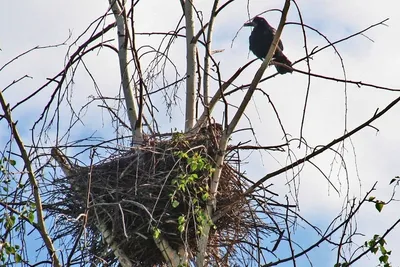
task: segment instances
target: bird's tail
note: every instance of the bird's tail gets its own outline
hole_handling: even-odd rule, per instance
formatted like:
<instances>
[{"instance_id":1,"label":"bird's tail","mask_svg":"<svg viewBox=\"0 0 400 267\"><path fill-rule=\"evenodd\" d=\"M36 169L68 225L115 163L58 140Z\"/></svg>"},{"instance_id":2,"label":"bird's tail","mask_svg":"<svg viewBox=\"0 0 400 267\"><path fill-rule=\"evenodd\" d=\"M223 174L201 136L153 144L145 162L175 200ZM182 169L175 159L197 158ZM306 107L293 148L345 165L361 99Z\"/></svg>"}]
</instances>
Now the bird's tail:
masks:
<instances>
[{"instance_id":1,"label":"bird's tail","mask_svg":"<svg viewBox=\"0 0 400 267\"><path fill-rule=\"evenodd\" d=\"M273 60L276 62L284 64L285 65L279 65L277 64L275 65L276 69L280 74L291 73L293 72L293 69L291 67L292 64L290 60L281 52L280 53L276 53Z\"/></svg>"}]
</instances>

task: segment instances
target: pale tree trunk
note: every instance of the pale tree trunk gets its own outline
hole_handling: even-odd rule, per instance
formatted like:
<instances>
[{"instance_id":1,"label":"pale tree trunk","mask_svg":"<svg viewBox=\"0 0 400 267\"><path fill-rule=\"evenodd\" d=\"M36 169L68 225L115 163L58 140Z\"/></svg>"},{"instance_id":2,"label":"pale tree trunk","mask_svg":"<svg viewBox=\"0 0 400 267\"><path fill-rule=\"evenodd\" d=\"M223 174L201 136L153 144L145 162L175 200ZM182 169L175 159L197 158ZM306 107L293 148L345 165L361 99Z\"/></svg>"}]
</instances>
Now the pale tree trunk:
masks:
<instances>
[{"instance_id":1,"label":"pale tree trunk","mask_svg":"<svg viewBox=\"0 0 400 267\"><path fill-rule=\"evenodd\" d=\"M186 26L186 37L187 59L187 69L186 92L186 104L185 127L186 132L193 128L195 121L195 108L196 92L195 88L196 80L196 45L193 40L194 34L194 25L193 10L194 12L193 4L194 0L186 0L184 5L184 9Z\"/></svg>"},{"instance_id":2,"label":"pale tree trunk","mask_svg":"<svg viewBox=\"0 0 400 267\"><path fill-rule=\"evenodd\" d=\"M209 99L208 100L209 94L209 83L210 61L211 51L212 37L212 33L214 24L214 20L216 16L216 11L218 6L219 0L214 0L213 8L212 9L208 27L206 43L206 50L204 62L203 86L203 93L205 109L209 108L208 107Z\"/></svg>"},{"instance_id":3,"label":"pale tree trunk","mask_svg":"<svg viewBox=\"0 0 400 267\"><path fill-rule=\"evenodd\" d=\"M116 22L117 26L118 42L118 54L120 70L121 82L122 86L127 110L127 114L129 119L133 137L133 143L139 143L143 140L142 133L141 125L138 126L136 125L137 117L136 107L134 95L131 85L130 80L128 60L128 44L129 32L127 28L126 14L125 9L125 0L120 1L116 0L109 0L110 7L115 17Z\"/></svg>"},{"instance_id":4,"label":"pale tree trunk","mask_svg":"<svg viewBox=\"0 0 400 267\"><path fill-rule=\"evenodd\" d=\"M177 251L172 248L167 240L161 236L157 238L153 238L154 240L156 245L161 252L169 267L186 266L188 266L188 255L185 250L183 246Z\"/></svg>"},{"instance_id":5,"label":"pale tree trunk","mask_svg":"<svg viewBox=\"0 0 400 267\"><path fill-rule=\"evenodd\" d=\"M219 181L221 174L228 141L231 135L235 129L249 102L263 74L274 54L282 32L290 5L290 0L286 0L279 25L274 37L272 44L262 64L256 73L244 98L227 129L223 134L219 146L221 153L216 159L216 167L211 180L210 189L210 199L207 205L207 212L209 219L211 219L216 208L216 197L218 190ZM196 262L197 266L200 267L204 266L206 262L205 258L211 224L206 224L203 230L203 234L199 239L198 246L198 250Z\"/></svg>"}]
</instances>

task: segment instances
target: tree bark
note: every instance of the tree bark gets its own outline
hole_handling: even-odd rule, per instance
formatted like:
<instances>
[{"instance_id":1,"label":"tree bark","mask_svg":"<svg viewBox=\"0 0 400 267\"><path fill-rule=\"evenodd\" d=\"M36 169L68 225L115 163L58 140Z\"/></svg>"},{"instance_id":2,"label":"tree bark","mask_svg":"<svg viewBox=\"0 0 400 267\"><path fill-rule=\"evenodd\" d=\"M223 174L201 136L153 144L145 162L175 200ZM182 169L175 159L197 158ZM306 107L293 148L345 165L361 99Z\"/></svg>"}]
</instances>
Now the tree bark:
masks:
<instances>
[{"instance_id":1,"label":"tree bark","mask_svg":"<svg viewBox=\"0 0 400 267\"><path fill-rule=\"evenodd\" d=\"M117 26L118 42L118 54L120 70L121 82L122 86L127 110L127 114L129 119L134 143L141 142L143 139L141 131L136 131L136 126L137 116L135 100L133 92L130 81L130 77L128 69L128 38L129 32L126 26L127 26L125 10L124 6L126 1L109 0L109 3L115 18Z\"/></svg>"},{"instance_id":2,"label":"tree bark","mask_svg":"<svg viewBox=\"0 0 400 267\"><path fill-rule=\"evenodd\" d=\"M196 45L193 40L194 34L193 1L195 0L186 0L184 7L186 27L186 37L187 59L187 75L188 77L186 81L186 104L185 127L186 132L193 128L195 121L195 108L196 92L195 88L196 76Z\"/></svg>"}]
</instances>

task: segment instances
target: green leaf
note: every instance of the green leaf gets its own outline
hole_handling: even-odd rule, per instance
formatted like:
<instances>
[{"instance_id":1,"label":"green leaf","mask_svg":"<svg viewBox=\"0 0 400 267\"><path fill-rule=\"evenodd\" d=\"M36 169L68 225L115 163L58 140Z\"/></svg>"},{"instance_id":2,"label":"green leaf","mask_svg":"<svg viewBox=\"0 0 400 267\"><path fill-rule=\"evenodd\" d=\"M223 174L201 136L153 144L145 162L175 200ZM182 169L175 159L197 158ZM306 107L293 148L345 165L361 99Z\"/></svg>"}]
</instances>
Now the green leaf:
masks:
<instances>
[{"instance_id":1,"label":"green leaf","mask_svg":"<svg viewBox=\"0 0 400 267\"><path fill-rule=\"evenodd\" d=\"M382 263L387 263L389 257L387 255L383 255L379 257L379 261Z\"/></svg>"},{"instance_id":2,"label":"green leaf","mask_svg":"<svg viewBox=\"0 0 400 267\"><path fill-rule=\"evenodd\" d=\"M174 200L173 199L172 203L171 203L173 208L174 208L178 207L180 203L178 202L180 201Z\"/></svg>"},{"instance_id":3,"label":"green leaf","mask_svg":"<svg viewBox=\"0 0 400 267\"><path fill-rule=\"evenodd\" d=\"M184 215L182 215L178 217L178 224L184 224L186 220L186 219Z\"/></svg>"},{"instance_id":4,"label":"green leaf","mask_svg":"<svg viewBox=\"0 0 400 267\"><path fill-rule=\"evenodd\" d=\"M372 247L377 243L373 240L372 240L368 242L368 247Z\"/></svg>"},{"instance_id":5,"label":"green leaf","mask_svg":"<svg viewBox=\"0 0 400 267\"><path fill-rule=\"evenodd\" d=\"M380 213L382 211L384 204L384 203L380 201L375 203L375 207Z\"/></svg>"},{"instance_id":6,"label":"green leaf","mask_svg":"<svg viewBox=\"0 0 400 267\"><path fill-rule=\"evenodd\" d=\"M382 254L382 255L386 255L387 252L385 248L383 247L385 246L380 246L380 250Z\"/></svg>"},{"instance_id":7,"label":"green leaf","mask_svg":"<svg viewBox=\"0 0 400 267\"><path fill-rule=\"evenodd\" d=\"M155 239L159 239L161 232L161 230L156 227L154 227L153 230L153 236Z\"/></svg>"},{"instance_id":8,"label":"green leaf","mask_svg":"<svg viewBox=\"0 0 400 267\"><path fill-rule=\"evenodd\" d=\"M188 181L193 182L198 179L198 175L195 173L191 174L188 178Z\"/></svg>"},{"instance_id":9,"label":"green leaf","mask_svg":"<svg viewBox=\"0 0 400 267\"><path fill-rule=\"evenodd\" d=\"M190 165L191 171L193 172L197 170L198 169L198 165L197 162L193 161L192 161Z\"/></svg>"},{"instance_id":10,"label":"green leaf","mask_svg":"<svg viewBox=\"0 0 400 267\"><path fill-rule=\"evenodd\" d=\"M18 263L22 262L22 258L20 254L16 253L14 256L16 264L17 263Z\"/></svg>"},{"instance_id":11,"label":"green leaf","mask_svg":"<svg viewBox=\"0 0 400 267\"><path fill-rule=\"evenodd\" d=\"M178 225L178 230L181 234L185 229L185 227L183 223L182 225Z\"/></svg>"},{"instance_id":12,"label":"green leaf","mask_svg":"<svg viewBox=\"0 0 400 267\"><path fill-rule=\"evenodd\" d=\"M15 166L16 165L16 161L11 159L9 161L10 165Z\"/></svg>"},{"instance_id":13,"label":"green leaf","mask_svg":"<svg viewBox=\"0 0 400 267\"><path fill-rule=\"evenodd\" d=\"M31 211L28 216L28 219L31 224L33 224L35 217L34 213L35 212Z\"/></svg>"},{"instance_id":14,"label":"green leaf","mask_svg":"<svg viewBox=\"0 0 400 267\"><path fill-rule=\"evenodd\" d=\"M10 229L14 226L16 219L17 218L13 215L11 216L7 216L6 219L6 223L5 225L6 229Z\"/></svg>"},{"instance_id":15,"label":"green leaf","mask_svg":"<svg viewBox=\"0 0 400 267\"><path fill-rule=\"evenodd\" d=\"M372 202L375 198L376 197L372 196L368 198L368 201Z\"/></svg>"}]
</instances>

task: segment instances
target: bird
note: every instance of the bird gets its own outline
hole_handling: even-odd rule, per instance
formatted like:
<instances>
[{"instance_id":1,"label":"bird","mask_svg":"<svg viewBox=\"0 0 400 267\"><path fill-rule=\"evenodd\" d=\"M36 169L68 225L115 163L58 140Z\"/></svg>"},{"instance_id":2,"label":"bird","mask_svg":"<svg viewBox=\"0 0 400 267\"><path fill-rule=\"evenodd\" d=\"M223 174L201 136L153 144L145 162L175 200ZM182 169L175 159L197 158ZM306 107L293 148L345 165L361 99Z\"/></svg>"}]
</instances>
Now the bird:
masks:
<instances>
[{"instance_id":1,"label":"bird","mask_svg":"<svg viewBox=\"0 0 400 267\"><path fill-rule=\"evenodd\" d=\"M273 40L276 30L263 18L257 16L250 22L244 24L244 26L249 26L254 27L249 38L249 48L259 59L263 60L266 56L269 50ZM284 64L286 66L279 65L275 65L276 69L280 74L291 73L294 71L291 67L291 62L283 53L283 44L281 40L279 41L272 59L276 62Z\"/></svg>"}]
</instances>

